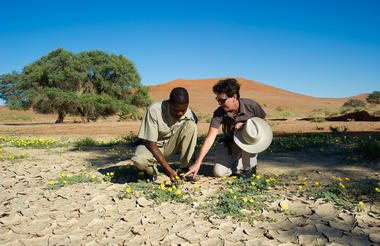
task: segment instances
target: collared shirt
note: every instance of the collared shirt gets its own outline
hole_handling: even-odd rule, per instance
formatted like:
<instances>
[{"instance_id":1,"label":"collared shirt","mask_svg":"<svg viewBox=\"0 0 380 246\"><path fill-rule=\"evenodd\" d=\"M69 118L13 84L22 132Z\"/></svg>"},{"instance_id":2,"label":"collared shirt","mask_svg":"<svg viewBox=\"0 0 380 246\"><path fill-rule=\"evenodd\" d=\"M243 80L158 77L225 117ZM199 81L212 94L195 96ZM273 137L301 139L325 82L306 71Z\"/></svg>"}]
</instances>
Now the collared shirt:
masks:
<instances>
[{"instance_id":1,"label":"collared shirt","mask_svg":"<svg viewBox=\"0 0 380 246\"><path fill-rule=\"evenodd\" d=\"M222 107L217 108L214 112L213 117L209 126L218 129L222 125L223 132L226 138L232 138L234 133L234 127L237 122L241 122L245 123L249 118L256 117L265 118L266 114L259 104L255 101L247 98L239 98L239 107L238 112L234 115L230 112L225 112Z\"/></svg>"},{"instance_id":2,"label":"collared shirt","mask_svg":"<svg viewBox=\"0 0 380 246\"><path fill-rule=\"evenodd\" d=\"M144 117L137 137L141 139L156 142L158 147L162 147L169 139L187 120L191 120L197 122L197 118L190 108L187 108L185 114L178 119L170 114L170 105L168 100L152 103L147 109Z\"/></svg>"}]
</instances>

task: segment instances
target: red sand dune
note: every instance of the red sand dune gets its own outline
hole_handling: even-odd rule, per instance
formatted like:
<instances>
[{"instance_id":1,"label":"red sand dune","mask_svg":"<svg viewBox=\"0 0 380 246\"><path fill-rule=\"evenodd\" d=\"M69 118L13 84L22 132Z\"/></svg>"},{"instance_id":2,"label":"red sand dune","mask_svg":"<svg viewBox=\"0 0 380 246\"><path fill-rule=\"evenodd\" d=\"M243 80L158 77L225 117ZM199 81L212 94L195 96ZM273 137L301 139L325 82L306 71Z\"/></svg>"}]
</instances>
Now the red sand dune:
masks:
<instances>
[{"instance_id":1,"label":"red sand dune","mask_svg":"<svg viewBox=\"0 0 380 246\"><path fill-rule=\"evenodd\" d=\"M241 85L240 95L243 97L254 99L262 105L265 111L274 113L279 105L288 105L292 107L294 112L302 113L306 113L310 112L314 109L323 108L336 109L342 106L344 102L352 98L366 99L367 94L361 94L357 96L348 98L318 98L295 93L261 83L243 78L236 78ZM212 91L212 86L222 78L214 78L212 79L208 79L188 80L180 79L154 86L151 86L151 96L155 101L166 99L169 97L170 90L176 87L184 87L189 91L190 97L190 105L194 111L199 112L212 113L218 105L214 98L216 98Z\"/></svg>"}]
</instances>

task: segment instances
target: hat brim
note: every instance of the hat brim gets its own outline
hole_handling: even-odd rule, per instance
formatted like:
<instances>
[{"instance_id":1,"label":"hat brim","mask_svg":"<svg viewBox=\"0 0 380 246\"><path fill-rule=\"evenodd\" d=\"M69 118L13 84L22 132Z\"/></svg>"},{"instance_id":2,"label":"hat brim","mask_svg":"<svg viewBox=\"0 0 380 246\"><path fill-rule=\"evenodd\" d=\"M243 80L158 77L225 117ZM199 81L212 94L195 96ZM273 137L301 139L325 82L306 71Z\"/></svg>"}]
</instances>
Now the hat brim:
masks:
<instances>
[{"instance_id":1,"label":"hat brim","mask_svg":"<svg viewBox=\"0 0 380 246\"><path fill-rule=\"evenodd\" d=\"M264 120L260 118L256 117L252 118L251 118L258 127L259 131L262 136L258 141L253 144L247 144L242 135L242 130L241 130L234 134L234 141L240 148L246 152L251 153L258 153L262 152L267 149L270 145L272 141L273 137L273 133L271 128L268 123Z\"/></svg>"}]
</instances>

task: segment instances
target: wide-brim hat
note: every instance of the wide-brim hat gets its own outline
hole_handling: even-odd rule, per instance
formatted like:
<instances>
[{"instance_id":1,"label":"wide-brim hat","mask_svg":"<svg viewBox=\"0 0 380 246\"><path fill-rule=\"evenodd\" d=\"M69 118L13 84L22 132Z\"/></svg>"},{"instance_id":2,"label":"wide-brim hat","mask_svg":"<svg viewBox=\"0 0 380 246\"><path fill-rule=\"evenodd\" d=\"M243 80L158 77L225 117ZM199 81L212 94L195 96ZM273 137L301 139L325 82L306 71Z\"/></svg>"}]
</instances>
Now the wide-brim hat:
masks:
<instances>
[{"instance_id":1,"label":"wide-brim hat","mask_svg":"<svg viewBox=\"0 0 380 246\"><path fill-rule=\"evenodd\" d=\"M268 148L272 141L273 136L272 129L266 121L262 119L257 117L253 117L248 120L245 124L242 130L239 131L234 134L234 141L240 148L246 152L251 153L259 153L263 151Z\"/></svg>"}]
</instances>

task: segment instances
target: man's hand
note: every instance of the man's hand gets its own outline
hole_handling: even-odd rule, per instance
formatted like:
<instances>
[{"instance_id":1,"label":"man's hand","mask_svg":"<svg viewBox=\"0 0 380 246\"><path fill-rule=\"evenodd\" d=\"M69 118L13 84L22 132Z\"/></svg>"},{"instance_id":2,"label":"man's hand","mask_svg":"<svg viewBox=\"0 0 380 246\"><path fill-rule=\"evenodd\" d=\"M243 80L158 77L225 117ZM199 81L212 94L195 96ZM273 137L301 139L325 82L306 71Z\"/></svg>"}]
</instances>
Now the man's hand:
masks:
<instances>
[{"instance_id":1,"label":"man's hand","mask_svg":"<svg viewBox=\"0 0 380 246\"><path fill-rule=\"evenodd\" d=\"M245 123L241 122L237 122L235 125L235 130L234 128L235 133L243 129Z\"/></svg>"},{"instance_id":2,"label":"man's hand","mask_svg":"<svg viewBox=\"0 0 380 246\"><path fill-rule=\"evenodd\" d=\"M173 183L177 183L178 181L177 179L178 175L176 171L174 171L171 167L170 170L167 170L168 174L168 175L170 178L170 179Z\"/></svg>"},{"instance_id":3,"label":"man's hand","mask_svg":"<svg viewBox=\"0 0 380 246\"><path fill-rule=\"evenodd\" d=\"M189 171L183 175L185 176L183 177L189 176L187 175L192 175L194 181L195 179L196 181L196 176L200 168L200 164L193 164L193 165L189 167Z\"/></svg>"}]
</instances>

